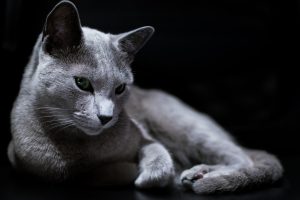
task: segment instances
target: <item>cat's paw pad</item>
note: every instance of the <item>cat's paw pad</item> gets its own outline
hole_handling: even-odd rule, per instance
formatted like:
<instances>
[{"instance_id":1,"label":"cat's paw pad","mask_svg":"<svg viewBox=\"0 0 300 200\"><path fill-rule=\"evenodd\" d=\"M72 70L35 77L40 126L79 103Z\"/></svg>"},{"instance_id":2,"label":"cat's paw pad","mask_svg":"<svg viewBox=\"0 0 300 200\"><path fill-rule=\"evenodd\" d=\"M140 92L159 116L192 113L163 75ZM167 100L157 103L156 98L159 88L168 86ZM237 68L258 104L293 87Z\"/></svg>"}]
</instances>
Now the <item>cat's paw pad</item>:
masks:
<instances>
[{"instance_id":1,"label":"cat's paw pad","mask_svg":"<svg viewBox=\"0 0 300 200\"><path fill-rule=\"evenodd\" d=\"M221 165L208 165L202 164L193 167L193 168L183 171L180 177L181 182L184 187L192 190L196 193L203 194L218 192L231 191L235 189L235 186L239 184L237 181L244 178L242 174L236 169L229 166Z\"/></svg>"},{"instance_id":2,"label":"cat's paw pad","mask_svg":"<svg viewBox=\"0 0 300 200\"><path fill-rule=\"evenodd\" d=\"M174 176L174 171L173 167L164 167L166 168L152 170L150 169L142 171L142 172L138 177L135 182L135 185L139 188L147 188L160 187L164 187L168 185L170 183Z\"/></svg>"},{"instance_id":3,"label":"cat's paw pad","mask_svg":"<svg viewBox=\"0 0 300 200\"><path fill-rule=\"evenodd\" d=\"M202 164L204 165L198 165L193 167L193 168L183 171L180 177L181 183L185 186L189 187L190 186L196 181L200 179L204 178L205 174L212 170L211 167L212 166Z\"/></svg>"}]
</instances>

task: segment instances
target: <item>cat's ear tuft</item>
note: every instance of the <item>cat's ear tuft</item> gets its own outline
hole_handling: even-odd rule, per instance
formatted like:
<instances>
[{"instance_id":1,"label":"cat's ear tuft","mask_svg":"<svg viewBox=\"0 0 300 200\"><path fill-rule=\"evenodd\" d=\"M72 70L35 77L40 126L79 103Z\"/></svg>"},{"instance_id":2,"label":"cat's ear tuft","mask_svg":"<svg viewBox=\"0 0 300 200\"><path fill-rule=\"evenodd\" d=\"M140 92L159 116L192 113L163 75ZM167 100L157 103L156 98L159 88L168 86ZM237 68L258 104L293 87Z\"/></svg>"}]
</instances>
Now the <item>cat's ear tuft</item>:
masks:
<instances>
[{"instance_id":1,"label":"cat's ear tuft","mask_svg":"<svg viewBox=\"0 0 300 200\"><path fill-rule=\"evenodd\" d=\"M146 26L124 33L120 34L115 36L113 44L121 51L126 53L130 55L135 55L146 43L151 37L152 36L154 32L154 28L150 26Z\"/></svg>"},{"instance_id":2,"label":"cat's ear tuft","mask_svg":"<svg viewBox=\"0 0 300 200\"><path fill-rule=\"evenodd\" d=\"M77 9L73 3L69 1L62 1L56 5L47 17L43 32L43 41L46 37L45 49L50 55L53 50L63 50L71 48L79 45L82 39L82 32L81 25Z\"/></svg>"}]
</instances>

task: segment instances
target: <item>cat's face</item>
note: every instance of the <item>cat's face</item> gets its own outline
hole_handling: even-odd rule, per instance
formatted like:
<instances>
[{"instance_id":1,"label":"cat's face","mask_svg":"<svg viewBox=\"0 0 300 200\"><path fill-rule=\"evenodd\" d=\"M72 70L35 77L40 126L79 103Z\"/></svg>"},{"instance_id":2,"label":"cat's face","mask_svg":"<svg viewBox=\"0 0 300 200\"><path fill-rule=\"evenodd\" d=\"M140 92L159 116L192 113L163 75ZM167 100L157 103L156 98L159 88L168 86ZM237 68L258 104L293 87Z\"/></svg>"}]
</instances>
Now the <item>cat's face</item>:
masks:
<instances>
[{"instance_id":1,"label":"cat's face","mask_svg":"<svg viewBox=\"0 0 300 200\"><path fill-rule=\"evenodd\" d=\"M129 94L130 87L133 81L133 76L130 68L130 64L135 54L145 43L149 39L153 32L153 27L145 27L129 32L117 35L105 34L93 29L81 27L76 8L71 2L64 2L57 5L49 15L46 22L43 34L43 39L40 51L39 62L35 79L36 90L42 103L41 108L43 111L47 110L57 121L67 125L74 126L89 135L99 135L103 130L112 126L116 123Z\"/></svg>"}]
</instances>

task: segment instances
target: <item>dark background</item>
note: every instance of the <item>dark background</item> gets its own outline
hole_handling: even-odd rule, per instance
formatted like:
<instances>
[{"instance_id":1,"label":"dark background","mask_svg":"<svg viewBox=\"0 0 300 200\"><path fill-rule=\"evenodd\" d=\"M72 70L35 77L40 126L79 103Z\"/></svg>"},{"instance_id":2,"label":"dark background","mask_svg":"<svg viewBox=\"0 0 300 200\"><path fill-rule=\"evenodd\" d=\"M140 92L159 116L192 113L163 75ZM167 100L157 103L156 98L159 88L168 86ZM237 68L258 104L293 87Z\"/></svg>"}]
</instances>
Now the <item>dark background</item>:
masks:
<instances>
[{"instance_id":1,"label":"dark background","mask_svg":"<svg viewBox=\"0 0 300 200\"><path fill-rule=\"evenodd\" d=\"M99 0L74 0L81 16L82 24L105 32L118 33L127 31L145 25L155 26L156 32L151 40L137 56L133 66L137 85L147 88L159 88L167 91L177 96L198 110L208 113L235 136L239 142L248 147L268 150L282 158L286 167L296 171L296 166L299 166L299 140L297 139L300 129L298 125L300 110L299 69L299 1L263 1L231 0L225 1L175 1L113 0L109 1ZM7 167L6 148L10 138L9 123L9 115L13 102L16 97L24 67L28 60L37 36L41 31L47 14L58 1L51 0L7 0L0 2L1 75L1 142L0 146L1 164ZM287 170L287 174L293 175L292 171Z\"/></svg>"}]
</instances>

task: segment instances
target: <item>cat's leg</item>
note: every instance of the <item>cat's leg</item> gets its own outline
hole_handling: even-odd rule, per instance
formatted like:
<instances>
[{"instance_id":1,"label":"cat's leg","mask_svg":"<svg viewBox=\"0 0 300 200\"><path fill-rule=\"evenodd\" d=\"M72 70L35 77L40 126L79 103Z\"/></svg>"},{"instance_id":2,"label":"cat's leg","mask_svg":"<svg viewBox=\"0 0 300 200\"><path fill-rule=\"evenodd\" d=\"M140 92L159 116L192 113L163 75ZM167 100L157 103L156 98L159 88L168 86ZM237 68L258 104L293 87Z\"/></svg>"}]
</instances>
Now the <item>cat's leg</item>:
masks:
<instances>
[{"instance_id":1,"label":"cat's leg","mask_svg":"<svg viewBox=\"0 0 300 200\"><path fill-rule=\"evenodd\" d=\"M205 194L219 192L230 192L235 191L241 189L252 187L257 187L263 184L268 184L272 183L276 181L282 177L283 170L281 165L277 158L263 151L253 150L247 150L248 154L251 158L253 165L247 166L237 164L229 165L224 163L217 165L210 165L202 164L194 166L190 169L186 170L181 174L180 178L184 186L191 189L195 192L201 194Z\"/></svg>"},{"instance_id":2,"label":"cat's leg","mask_svg":"<svg viewBox=\"0 0 300 200\"><path fill-rule=\"evenodd\" d=\"M202 147L197 148L193 150L197 150L202 152L198 154L202 157L201 164L196 165L189 169L183 171L180 177L180 180L184 187L191 189L197 193L208 193L221 192L234 191L245 186L250 184L251 178L248 173L252 173L250 169L254 169L254 162L241 148L230 141L208 141L211 139L207 139L204 143Z\"/></svg>"},{"instance_id":3,"label":"cat's leg","mask_svg":"<svg viewBox=\"0 0 300 200\"><path fill-rule=\"evenodd\" d=\"M186 156L190 158L194 163L200 163L197 165L184 171L180 176L180 180L184 187L191 189L196 193L205 194L219 192L230 192L263 184L271 183L279 179L282 175L282 168L280 162L273 156L267 153L260 151L247 151L229 137L227 137L226 131L219 127L213 120L208 119L203 119L195 117L195 124L186 136L187 138L185 146L187 147L182 148Z\"/></svg>"},{"instance_id":4,"label":"cat's leg","mask_svg":"<svg viewBox=\"0 0 300 200\"><path fill-rule=\"evenodd\" d=\"M283 170L281 165L277 158L265 152L261 151L246 150L240 146L232 139L228 135L228 133L212 120L208 118L195 117L193 123L196 123L187 135L188 139L186 144L189 149L185 148L182 149L188 157L189 157L195 162L202 163L184 171L179 178L184 186L193 190L194 192L203 194L219 192L230 192L245 188L254 187L263 184L271 183L279 179L282 175Z\"/></svg>"},{"instance_id":5,"label":"cat's leg","mask_svg":"<svg viewBox=\"0 0 300 200\"><path fill-rule=\"evenodd\" d=\"M174 175L174 168L172 159L168 151L160 144L155 142L153 143L147 144L140 150L139 157L139 171L140 173L138 177L135 181L135 185L140 188L144 188L161 187L167 186L173 179Z\"/></svg>"},{"instance_id":6,"label":"cat's leg","mask_svg":"<svg viewBox=\"0 0 300 200\"><path fill-rule=\"evenodd\" d=\"M132 115L139 120L145 123L154 138L159 141L171 151L174 158L186 168L193 167L181 173L181 181L184 186L191 189L197 193L207 193L233 191L257 184L262 184L272 182L280 178L282 174L282 168L279 161L273 156L269 154L257 151L256 153L251 154L235 143L228 133L209 117L203 114L197 112L176 98L163 92L153 90L147 91L136 89L129 105Z\"/></svg>"}]
</instances>

